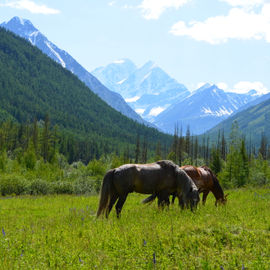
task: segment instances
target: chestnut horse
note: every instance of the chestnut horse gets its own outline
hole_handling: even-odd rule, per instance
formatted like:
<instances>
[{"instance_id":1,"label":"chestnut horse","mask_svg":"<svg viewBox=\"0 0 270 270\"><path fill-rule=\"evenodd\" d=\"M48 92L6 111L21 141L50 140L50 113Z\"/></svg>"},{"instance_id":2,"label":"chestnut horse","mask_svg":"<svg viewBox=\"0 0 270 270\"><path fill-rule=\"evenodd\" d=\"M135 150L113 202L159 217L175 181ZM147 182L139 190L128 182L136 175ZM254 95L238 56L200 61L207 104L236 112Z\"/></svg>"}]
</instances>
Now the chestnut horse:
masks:
<instances>
[{"instance_id":1,"label":"chestnut horse","mask_svg":"<svg viewBox=\"0 0 270 270\"><path fill-rule=\"evenodd\" d=\"M215 205L219 203L224 204L227 202L227 198L228 194L226 195L225 196L222 188L216 176L209 167L205 166L197 167L189 165L188 165L180 167L192 178L192 179L196 185L200 193L203 193L202 203L205 204L206 200L207 197L210 191L212 192L215 197L216 200Z\"/></svg>"},{"instance_id":2,"label":"chestnut horse","mask_svg":"<svg viewBox=\"0 0 270 270\"><path fill-rule=\"evenodd\" d=\"M219 203L224 204L227 202L227 198L228 194L224 196L224 193L221 187L217 178L210 168L206 166L197 167L190 165L186 165L186 166L179 167L184 170L191 178L196 185L199 191L199 193L203 193L202 203L205 204L206 200L207 197L210 191L212 192L216 199L215 206ZM157 194L153 194L144 200L143 203L148 203L152 201L158 196ZM162 200L168 205L169 203L169 198L167 198ZM173 195L172 202L173 204L175 199L175 194L171 194Z\"/></svg>"},{"instance_id":3,"label":"chestnut horse","mask_svg":"<svg viewBox=\"0 0 270 270\"><path fill-rule=\"evenodd\" d=\"M196 186L188 175L174 163L166 160L162 160L151 164L127 164L108 171L104 177L100 194L100 200L97 213L97 217L104 213L107 218L114 204L116 203L116 209L117 217L119 218L123 206L126 200L128 194L134 192L146 194L157 194L160 203L168 198L172 193L179 198L179 206L190 208L196 207L200 199L197 187Z\"/></svg>"}]
</instances>

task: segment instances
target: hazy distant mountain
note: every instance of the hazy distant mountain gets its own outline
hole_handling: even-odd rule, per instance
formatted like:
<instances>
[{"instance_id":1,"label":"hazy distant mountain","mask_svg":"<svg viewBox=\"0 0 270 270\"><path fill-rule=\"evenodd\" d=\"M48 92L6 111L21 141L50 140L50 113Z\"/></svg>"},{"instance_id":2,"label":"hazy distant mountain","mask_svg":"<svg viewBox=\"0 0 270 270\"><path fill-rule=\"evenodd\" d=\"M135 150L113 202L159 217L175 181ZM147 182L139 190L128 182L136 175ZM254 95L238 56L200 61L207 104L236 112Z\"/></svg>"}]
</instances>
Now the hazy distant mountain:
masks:
<instances>
[{"instance_id":1,"label":"hazy distant mountain","mask_svg":"<svg viewBox=\"0 0 270 270\"><path fill-rule=\"evenodd\" d=\"M184 85L179 83L151 61L148 62L141 67L137 68L131 61L127 59L115 61L115 62L106 66L95 69L92 73L106 86L121 94L130 105L138 113L142 115L144 119L153 122L157 115L174 103L182 100L190 94L190 93Z\"/></svg>"},{"instance_id":2,"label":"hazy distant mountain","mask_svg":"<svg viewBox=\"0 0 270 270\"><path fill-rule=\"evenodd\" d=\"M34 27L32 23L28 20L23 19L18 17L13 17L10 21L2 23L1 26L28 40L32 45L36 46L44 53L70 71L79 77L80 80L82 81L95 93L112 107L120 112L125 115L141 123L147 124L124 100L118 93L111 91L107 88L101 83L90 73L85 69L73 58L65 51L60 49L46 38L38 29Z\"/></svg>"},{"instance_id":3,"label":"hazy distant mountain","mask_svg":"<svg viewBox=\"0 0 270 270\"><path fill-rule=\"evenodd\" d=\"M177 124L183 128L183 132L185 132L188 125L190 126L190 129L193 134L200 134L208 130L227 118L243 106L256 99L258 97L252 92L245 94L241 94L226 92L220 89L215 85L206 84L193 93L188 97L182 101L171 106L160 114L157 117L154 122L161 130L172 133L174 132L175 126Z\"/></svg>"},{"instance_id":4,"label":"hazy distant mountain","mask_svg":"<svg viewBox=\"0 0 270 270\"><path fill-rule=\"evenodd\" d=\"M228 138L231 131L232 123L235 121L237 121L240 130L246 137L247 143L251 142L257 146L259 146L261 138L262 132L268 139L270 136L270 93L261 97L256 100L261 101L261 102L257 104L239 112L231 116L217 125L206 133L211 137L215 138L220 130L224 130L225 136ZM249 103L252 104L253 102Z\"/></svg>"}]
</instances>

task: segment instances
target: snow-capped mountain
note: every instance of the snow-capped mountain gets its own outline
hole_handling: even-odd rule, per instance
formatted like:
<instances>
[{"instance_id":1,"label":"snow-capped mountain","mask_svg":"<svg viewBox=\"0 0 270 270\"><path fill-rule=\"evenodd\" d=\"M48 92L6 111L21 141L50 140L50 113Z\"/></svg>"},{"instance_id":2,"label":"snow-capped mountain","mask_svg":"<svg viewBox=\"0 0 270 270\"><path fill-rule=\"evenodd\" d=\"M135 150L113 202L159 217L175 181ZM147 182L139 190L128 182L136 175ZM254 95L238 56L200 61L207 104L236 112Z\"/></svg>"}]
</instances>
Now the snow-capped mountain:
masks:
<instances>
[{"instance_id":1,"label":"snow-capped mountain","mask_svg":"<svg viewBox=\"0 0 270 270\"><path fill-rule=\"evenodd\" d=\"M168 108L157 116L154 122L161 130L171 133L173 133L175 129L175 125L182 126L184 133L189 124L190 129L193 134L200 134L208 130L240 109L246 104L254 100L258 97L252 92L245 94L241 94L226 92L220 89L215 85L206 84L197 90L184 100L173 105Z\"/></svg>"},{"instance_id":2,"label":"snow-capped mountain","mask_svg":"<svg viewBox=\"0 0 270 270\"><path fill-rule=\"evenodd\" d=\"M122 60L117 60L110 64L105 67L101 67L97 68L93 71L91 73L95 76L105 85L110 89L114 91L118 92L122 83L123 83L125 79L129 77L136 69L135 65L131 60L127 59L120 59Z\"/></svg>"},{"instance_id":3,"label":"snow-capped mountain","mask_svg":"<svg viewBox=\"0 0 270 270\"><path fill-rule=\"evenodd\" d=\"M85 69L70 55L65 51L60 49L54 44L50 41L28 20L17 17L13 17L10 21L2 23L0 26L5 28L26 39L33 45L36 46L44 53L70 71L79 77L79 79L85 83L88 87L102 99L112 107L123 114L141 123L144 123L148 125L148 123L139 116L125 101L121 96L121 95L110 90L106 87L95 77Z\"/></svg>"},{"instance_id":4,"label":"snow-capped mountain","mask_svg":"<svg viewBox=\"0 0 270 270\"><path fill-rule=\"evenodd\" d=\"M92 73L106 86L121 94L134 110L141 115L145 119L148 121L153 122L156 116L164 110L176 102L179 102L189 95L190 93L186 87L178 82L151 61L147 62L143 66L138 68L128 59L122 59L103 67L95 69Z\"/></svg>"}]
</instances>

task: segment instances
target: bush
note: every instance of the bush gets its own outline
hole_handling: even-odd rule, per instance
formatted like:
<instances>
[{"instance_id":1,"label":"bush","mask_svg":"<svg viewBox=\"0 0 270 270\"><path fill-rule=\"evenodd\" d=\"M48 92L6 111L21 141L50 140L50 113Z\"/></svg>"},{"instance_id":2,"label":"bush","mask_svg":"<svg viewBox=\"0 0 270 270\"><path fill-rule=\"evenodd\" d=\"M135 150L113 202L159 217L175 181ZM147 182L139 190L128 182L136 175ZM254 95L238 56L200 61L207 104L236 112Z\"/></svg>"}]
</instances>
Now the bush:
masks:
<instances>
[{"instance_id":1,"label":"bush","mask_svg":"<svg viewBox=\"0 0 270 270\"><path fill-rule=\"evenodd\" d=\"M74 189L74 193L77 194L91 194L95 193L95 180L89 177L81 177L75 181L73 185Z\"/></svg>"},{"instance_id":2,"label":"bush","mask_svg":"<svg viewBox=\"0 0 270 270\"><path fill-rule=\"evenodd\" d=\"M29 184L27 192L32 195L45 195L51 193L52 193L52 184L48 182L41 179L37 179L35 180Z\"/></svg>"},{"instance_id":3,"label":"bush","mask_svg":"<svg viewBox=\"0 0 270 270\"><path fill-rule=\"evenodd\" d=\"M58 182L53 182L52 185L52 193L61 194L73 194L74 190L74 188L72 184L72 183L65 181L60 181Z\"/></svg>"},{"instance_id":4,"label":"bush","mask_svg":"<svg viewBox=\"0 0 270 270\"><path fill-rule=\"evenodd\" d=\"M2 175L0 179L0 192L2 196L14 194L19 195L25 193L27 190L27 183L25 179L20 176L14 175Z\"/></svg>"}]
</instances>

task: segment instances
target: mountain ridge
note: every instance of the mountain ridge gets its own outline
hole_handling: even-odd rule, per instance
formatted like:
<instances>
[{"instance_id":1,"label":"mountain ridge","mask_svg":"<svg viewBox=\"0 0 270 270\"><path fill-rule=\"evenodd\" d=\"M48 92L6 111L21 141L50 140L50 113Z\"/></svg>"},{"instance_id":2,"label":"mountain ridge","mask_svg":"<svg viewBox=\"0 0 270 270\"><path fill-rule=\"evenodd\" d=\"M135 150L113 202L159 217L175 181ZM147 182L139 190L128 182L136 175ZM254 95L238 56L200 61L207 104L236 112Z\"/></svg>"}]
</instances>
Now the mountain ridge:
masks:
<instances>
[{"instance_id":1,"label":"mountain ridge","mask_svg":"<svg viewBox=\"0 0 270 270\"><path fill-rule=\"evenodd\" d=\"M148 61L143 66L137 67L130 59L125 59L117 63L117 62L109 64L107 66L95 69L93 73L104 85L109 86L115 91L121 94L134 110L138 113L145 119L148 121L153 122L156 114L165 109L172 104L173 101L177 100L181 100L190 94L186 87L178 82L170 76L152 61ZM118 72L122 73L127 75L120 78L122 79L117 81L110 79L113 77L112 73L117 69L118 65ZM133 69L126 69L125 62L132 63ZM106 78L105 74L112 74Z\"/></svg>"},{"instance_id":2,"label":"mountain ridge","mask_svg":"<svg viewBox=\"0 0 270 270\"><path fill-rule=\"evenodd\" d=\"M24 38L30 42L33 46L37 46L41 51L57 62L62 65L62 67L66 68L79 77L88 87L108 104L115 109L119 111L123 114L139 122L148 125L150 125L137 114L124 100L121 95L112 91L107 88L101 83L89 72L85 69L70 55L65 51L60 49L54 44L48 40L46 36L41 33L31 22L30 20L20 18L16 16L10 20L1 24L1 26Z\"/></svg>"},{"instance_id":3,"label":"mountain ridge","mask_svg":"<svg viewBox=\"0 0 270 270\"><path fill-rule=\"evenodd\" d=\"M239 94L226 92L215 85L205 84L181 102L176 103L158 115L154 122L162 130L166 130L173 134L176 123L183 128L184 133L189 125L191 131L195 134L201 134L214 126L232 114L243 106L256 98L254 96L247 94Z\"/></svg>"}]
</instances>

